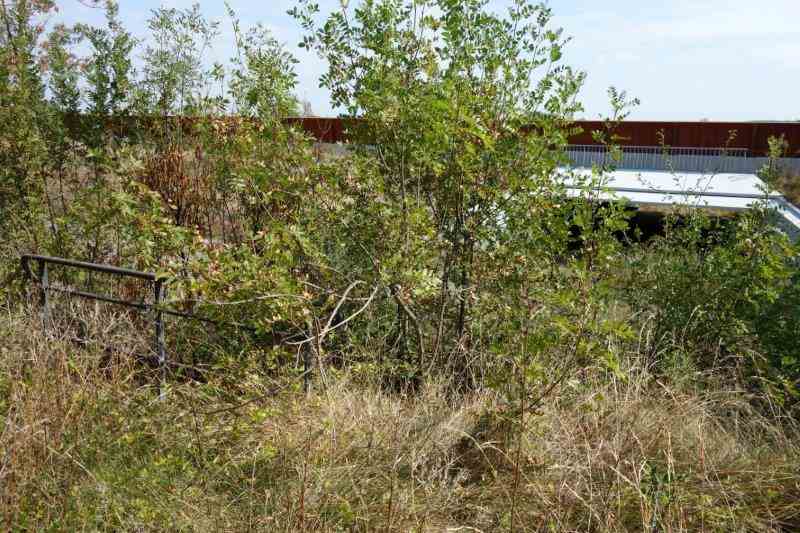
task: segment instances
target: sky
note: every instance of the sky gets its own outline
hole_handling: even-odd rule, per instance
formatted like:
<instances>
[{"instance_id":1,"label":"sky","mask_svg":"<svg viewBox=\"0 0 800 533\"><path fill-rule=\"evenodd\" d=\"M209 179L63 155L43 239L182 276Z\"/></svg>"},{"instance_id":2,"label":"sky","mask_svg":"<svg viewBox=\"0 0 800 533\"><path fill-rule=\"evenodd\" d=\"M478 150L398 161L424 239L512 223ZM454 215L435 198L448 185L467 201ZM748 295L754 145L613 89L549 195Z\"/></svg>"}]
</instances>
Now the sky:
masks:
<instances>
[{"instance_id":1,"label":"sky","mask_svg":"<svg viewBox=\"0 0 800 533\"><path fill-rule=\"evenodd\" d=\"M548 4L554 10L554 23L573 39L565 51L565 62L587 73L587 80L580 97L585 109L583 118L592 119L609 114L607 88L613 85L642 101L629 118L641 120L800 120L800 0L550 0ZM294 5L295 0L228 0L244 26L262 22L297 58L298 96L309 102L316 115L335 116L326 91L319 87L318 78L326 69L326 64L312 54L297 47L302 34L297 22L285 12ZM183 8L191 6L196 0L119 0L121 19L136 37L147 38L146 22L151 10L160 6ZM226 17L223 0L198 0L202 11L208 18L221 21L221 34L208 60L223 62L233 54L233 35ZM57 0L59 11L49 22L102 24L103 12L76 0ZM339 8L339 0L317 0L323 13ZM491 0L491 9L503 10L510 0Z\"/></svg>"}]
</instances>

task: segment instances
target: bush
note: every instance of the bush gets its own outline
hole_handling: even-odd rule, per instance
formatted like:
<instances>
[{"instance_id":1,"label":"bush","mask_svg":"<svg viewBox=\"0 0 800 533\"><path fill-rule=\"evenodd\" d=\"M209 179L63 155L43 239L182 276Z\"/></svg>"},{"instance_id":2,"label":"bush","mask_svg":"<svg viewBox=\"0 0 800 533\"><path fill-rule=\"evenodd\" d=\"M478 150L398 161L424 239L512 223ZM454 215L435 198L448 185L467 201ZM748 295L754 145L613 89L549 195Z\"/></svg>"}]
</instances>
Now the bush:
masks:
<instances>
[{"instance_id":1,"label":"bush","mask_svg":"<svg viewBox=\"0 0 800 533\"><path fill-rule=\"evenodd\" d=\"M664 356L676 351L691 354L693 369L726 373L746 387L766 386L776 392L778 399L795 399L798 376L794 353L800 344L800 330L791 327L798 319L797 308L791 305L797 291L795 258L797 250L768 223L769 213L753 211L714 230L716 222L701 215L692 215L684 219L684 226L670 229L668 235L646 248L631 254L633 261L624 268L627 275L622 281L626 300L633 309L641 310L644 321L652 321L651 362L657 365L669 362Z\"/></svg>"}]
</instances>

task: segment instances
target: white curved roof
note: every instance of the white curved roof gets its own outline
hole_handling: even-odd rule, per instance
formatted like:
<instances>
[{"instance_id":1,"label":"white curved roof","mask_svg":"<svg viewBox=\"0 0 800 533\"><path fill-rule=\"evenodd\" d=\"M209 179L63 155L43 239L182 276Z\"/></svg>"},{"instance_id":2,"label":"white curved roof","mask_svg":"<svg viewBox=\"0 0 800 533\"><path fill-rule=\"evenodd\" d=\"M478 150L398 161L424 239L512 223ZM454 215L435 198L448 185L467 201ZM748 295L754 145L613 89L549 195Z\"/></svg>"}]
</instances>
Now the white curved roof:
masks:
<instances>
[{"instance_id":1,"label":"white curved roof","mask_svg":"<svg viewBox=\"0 0 800 533\"><path fill-rule=\"evenodd\" d=\"M764 183L755 175L726 173L708 174L685 172L672 173L668 172L650 171L617 170L604 175L602 197L624 199L637 206L665 206L684 205L692 207L713 209L733 212L745 210L758 203L764 202L778 213L780 226L792 239L800 239L800 210L789 202L781 194L767 194ZM579 189L578 182L591 177L591 170L582 168L572 169L563 168L562 172L568 188L576 193Z\"/></svg>"}]
</instances>

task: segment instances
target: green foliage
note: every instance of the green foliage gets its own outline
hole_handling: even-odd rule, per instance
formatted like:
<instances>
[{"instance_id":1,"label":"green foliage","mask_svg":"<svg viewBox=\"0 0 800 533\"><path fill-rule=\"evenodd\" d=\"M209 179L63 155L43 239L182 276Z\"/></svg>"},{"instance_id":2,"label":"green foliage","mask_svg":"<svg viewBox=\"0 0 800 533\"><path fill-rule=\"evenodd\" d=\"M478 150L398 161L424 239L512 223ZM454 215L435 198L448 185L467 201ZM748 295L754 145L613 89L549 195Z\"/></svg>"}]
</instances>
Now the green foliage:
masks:
<instances>
[{"instance_id":1,"label":"green foliage","mask_svg":"<svg viewBox=\"0 0 800 533\"><path fill-rule=\"evenodd\" d=\"M770 212L755 210L719 226L707 217L697 216L684 218L685 226L672 228L668 235L632 256L621 280L629 304L645 311L645 320L652 321L653 342L651 355L659 365L657 355L676 350L692 354L692 361L696 369L725 372L734 368L749 386L774 381L783 394L795 395L796 366L792 364L794 348L800 341L797 329L790 326L797 320L797 313L788 309L796 291L794 258L798 251L769 222ZM765 353L769 362L765 365L761 359Z\"/></svg>"},{"instance_id":2,"label":"green foliage","mask_svg":"<svg viewBox=\"0 0 800 533\"><path fill-rule=\"evenodd\" d=\"M124 29L120 20L118 6L114 1L109 0L106 6L107 28L97 28L80 25L76 28L92 46L92 52L87 65L86 79L88 86L87 97L88 101L86 111L101 118L114 117L126 112L132 92L133 72L131 55L137 43L135 39Z\"/></svg>"},{"instance_id":3,"label":"green foliage","mask_svg":"<svg viewBox=\"0 0 800 533\"><path fill-rule=\"evenodd\" d=\"M681 335L697 366L706 367L723 344L731 352L767 350L770 368L793 367L792 340L767 324L764 313L775 312L790 285L789 251L770 230L766 218L754 215L711 240L711 219L682 213L665 238L645 247L624 246L618 236L627 230L627 212L623 205L595 201L609 168L597 168L589 178L570 177L585 188L581 196L569 198L559 171L582 77L561 63L567 38L550 24L550 9L517 1L503 16L493 13L483 1L368 2L334 13L319 27L315 25L316 5L303 1L293 12L307 32L302 45L318 52L331 65L321 83L332 91L334 102L362 120L351 134L355 145L345 156L314 160L309 142L280 121L295 110L293 58L261 27L245 31L229 9L238 48L229 77L221 65L206 65L202 56L219 33L219 23L205 19L198 8L154 10L150 25L154 37L145 51L141 77L132 69L130 57L138 43L121 27L115 4L107 4L107 27L55 28L42 51L48 65L43 83L31 69L32 103L47 111L28 120L50 152L47 162L28 156L23 163L44 179L18 184L51 228L37 246L67 256L156 270L170 276L171 304L205 315L253 327L274 342L304 342L359 309L358 299L371 294L367 326L356 321L327 338L329 349L367 368L388 368L404 381L437 368L467 386L489 380L524 405L580 368L618 369L620 346L630 341L643 310L653 310L659 337ZM612 115L595 138L615 151L614 125L636 101L612 88ZM138 125L106 137L103 121L117 118L136 112ZM91 45L86 72L79 75L73 46L81 36ZM88 112L77 128L67 120L78 109ZM631 318L617 317L620 298L631 308ZM782 311L780 323L791 324L795 315ZM20 209L20 216L32 216L36 209ZM781 371L770 379L790 379Z\"/></svg>"},{"instance_id":4,"label":"green foliage","mask_svg":"<svg viewBox=\"0 0 800 533\"><path fill-rule=\"evenodd\" d=\"M232 9L228 7L229 17L232 21L237 48L237 56L233 59L235 67L233 71L230 91L236 114L241 117L255 118L266 123L299 113L298 101L292 93L296 83L296 76L292 68L297 62L269 32L265 27L259 25L243 33Z\"/></svg>"},{"instance_id":5,"label":"green foliage","mask_svg":"<svg viewBox=\"0 0 800 533\"><path fill-rule=\"evenodd\" d=\"M369 2L334 13L318 28L314 22L319 7L309 1L290 11L308 32L301 46L315 50L330 64L320 83L331 91L333 103L362 121L353 134L358 145L353 164L342 169L340 190L350 196L335 216L352 239L350 257L361 247L369 261L360 263L357 270L393 288L397 318L384 323L400 325L401 351L411 344L419 356L465 370L463 349L477 344L490 323L482 319L500 310L475 310L476 301L485 305L515 291L502 277L511 252L532 261L548 246L547 226L559 216L548 209L560 188L553 171L562 161L560 148L566 143L568 124L579 107L574 98L584 78L559 62L566 39L550 25L550 10L524 2L516 2L505 15L494 15L483 1L449 2Z\"/></svg>"},{"instance_id":6,"label":"green foliage","mask_svg":"<svg viewBox=\"0 0 800 533\"><path fill-rule=\"evenodd\" d=\"M52 5L18 2L2 11L8 29L2 45L2 119L19 127L3 129L0 198L8 240L4 276L14 271L18 251L27 250L157 271L169 279L169 306L238 325L253 335L240 345L202 351L203 365L253 351L276 367L305 353L322 367L350 365L405 388L440 373L465 390L490 384L513 402L521 420L579 372L616 377L637 331L651 331L650 362L667 370L669 360L700 371L724 366L726 376L791 397L797 375L794 248L773 228L770 214L759 207L727 224L690 207L669 217L665 234L649 243L628 242L630 209L622 203L605 201L603 187L619 153L615 126L638 101L613 87L609 94L613 112L593 138L609 147L611 162L582 174L566 172L564 150L571 134L584 75L563 64L569 38L553 24L549 7L519 0L499 14L484 0L369 0L331 12L320 22L318 5L302 0L291 12L305 31L301 46L316 52L330 66L320 81L351 122L350 145L336 154L324 152L283 120L297 111L295 60L263 27L245 28L228 8L237 50L229 65L209 64L204 55L220 35L220 22L206 19L198 6L153 10L145 46L123 28L115 2L107 2L105 26L56 27L45 37L35 19ZM777 169L768 165L762 177L772 187ZM132 57L142 51L142 67L134 70Z\"/></svg>"},{"instance_id":7,"label":"green foliage","mask_svg":"<svg viewBox=\"0 0 800 533\"><path fill-rule=\"evenodd\" d=\"M219 23L208 20L201 14L199 4L194 4L191 8L183 9L161 7L153 11L148 23L153 43L147 46L145 51L142 88L137 111L145 113L150 111L162 116L175 115L179 117L201 115L205 109L204 105L207 101L207 80L210 73L203 61L203 57L219 33Z\"/></svg>"},{"instance_id":8,"label":"green foliage","mask_svg":"<svg viewBox=\"0 0 800 533\"><path fill-rule=\"evenodd\" d=\"M40 243L46 232L42 216L47 206L43 194L49 162L47 156L47 135L51 117L44 100L45 90L38 63L37 48L43 29L37 22L39 16L44 15L53 8L52 2L33 2L23 0L12 3L0 3L0 23L3 29L0 33L0 125L0 228L3 238L0 242L3 259L0 265L0 278L5 278L16 265L7 263L18 252Z\"/></svg>"},{"instance_id":9,"label":"green foliage","mask_svg":"<svg viewBox=\"0 0 800 533\"><path fill-rule=\"evenodd\" d=\"M203 17L199 6L153 10L145 46L124 29L115 2L107 1L105 26L54 27L47 35L37 22L54 6L48 1L0 2L0 292L15 309L23 300L14 281L20 252L38 252L153 271L167 279L167 308L227 324L169 322L170 402L154 402L151 369L137 361L121 371L111 352L69 345L50 357L51 338L10 360L0 353L0 447L14 469L0 468L0 496L22 527L145 529L164 526L204 529L343 529L444 528L448 520L518 530L521 522L575 529L624 528L734 528L797 515L776 490L796 491L783 465L797 463L781 446L784 428L772 420L744 433L770 436L757 446L699 411L731 405L692 394L718 386L753 420L762 420L747 403L782 414L796 410L800 367L800 297L797 252L764 204L728 219L686 204L667 216L665 231L648 242L630 238L630 206L610 200L605 185L620 153L616 125L638 101L613 87L609 93L613 113L592 137L613 155L608 163L581 173L564 169L583 76L562 62L569 40L543 5L517 0L501 15L485 0L365 0L320 17L317 3L301 0L291 12L305 31L301 46L316 52L330 67L320 80L350 125L349 146L321 148L284 120L297 112L295 59L264 27L244 28L229 7L237 55L225 66L204 59L220 33L220 23ZM104 323L93 309L101 343L123 328L131 345L150 346L152 337L139 331L149 316L119 315ZM447 407L480 396L483 427L451 428L476 414ZM340 384L342 374L383 387L365 399ZM680 420L692 412L698 436L681 423L665 435L648 420ZM63 280L110 292L137 289L77 276ZM432 523L431 496L460 510ZM710 438L716 446L715 468L695 467ZM769 190L780 185L780 168L767 164L761 175ZM306 383L321 390L302 397L296 377L309 364ZM724 454L735 449L752 452L741 464ZM435 382L445 384L429 406L426 396ZM185 514L190 509L217 509L219 516ZM779 468L758 455L770 446ZM759 487L730 496L729 485ZM51 388L50 371L60 371L57 391ZM349 484L342 472L366 478ZM284 391L279 406L266 401ZM774 157L785 144L772 141ZM552 443L570 443L562 454Z\"/></svg>"}]
</instances>

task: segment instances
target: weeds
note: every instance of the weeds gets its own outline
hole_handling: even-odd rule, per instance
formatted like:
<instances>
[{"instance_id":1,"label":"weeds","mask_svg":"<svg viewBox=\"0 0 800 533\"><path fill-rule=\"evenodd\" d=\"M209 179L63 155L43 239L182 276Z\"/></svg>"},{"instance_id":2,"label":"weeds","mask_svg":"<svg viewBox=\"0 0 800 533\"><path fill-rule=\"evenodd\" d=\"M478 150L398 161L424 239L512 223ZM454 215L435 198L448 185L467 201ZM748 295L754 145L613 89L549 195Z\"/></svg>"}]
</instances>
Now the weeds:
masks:
<instances>
[{"instance_id":1,"label":"weeds","mask_svg":"<svg viewBox=\"0 0 800 533\"><path fill-rule=\"evenodd\" d=\"M0 493L4 523L8 529L233 531L257 529L280 531L443 531L466 527L485 532L513 526L515 531L568 530L623 531L778 531L800 526L800 452L794 427L758 415L738 391L712 390L700 393L671 388L636 366L625 369L624 379L587 383L568 382L516 429L507 423L507 405L494 392L482 391L456 396L443 384L429 383L416 395L398 395L344 374L332 376L328 387L305 395L293 381L284 382L253 370L243 372L237 391L211 374L207 382L172 383L166 401L159 401L156 389L140 382L134 356L127 352L101 364L103 353L42 335L24 315L5 311L0 396L3 423L0 439Z\"/></svg>"}]
</instances>

